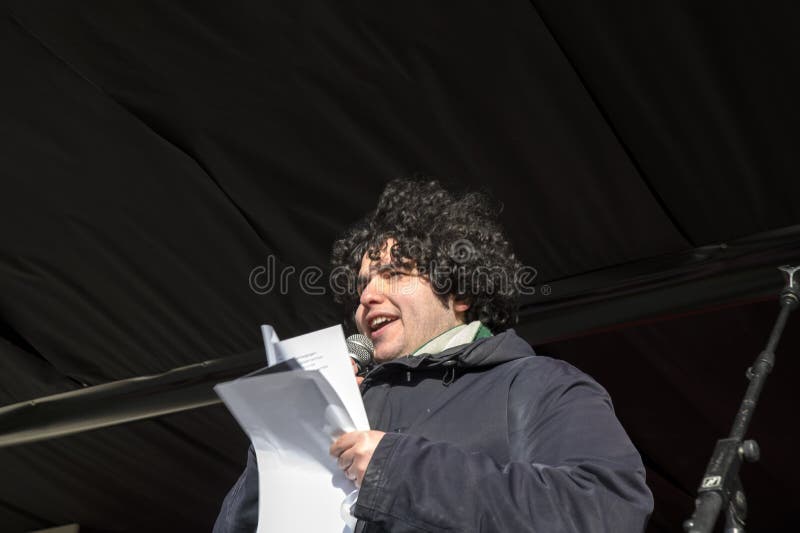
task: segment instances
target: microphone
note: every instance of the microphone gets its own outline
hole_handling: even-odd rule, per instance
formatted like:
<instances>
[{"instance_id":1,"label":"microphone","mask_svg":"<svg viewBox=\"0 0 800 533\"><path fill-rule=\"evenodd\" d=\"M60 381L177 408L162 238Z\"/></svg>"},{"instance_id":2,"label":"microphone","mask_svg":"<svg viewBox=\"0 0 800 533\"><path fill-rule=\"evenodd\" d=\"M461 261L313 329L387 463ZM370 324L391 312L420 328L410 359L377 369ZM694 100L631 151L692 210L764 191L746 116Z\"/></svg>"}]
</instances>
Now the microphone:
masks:
<instances>
[{"instance_id":1,"label":"microphone","mask_svg":"<svg viewBox=\"0 0 800 533\"><path fill-rule=\"evenodd\" d=\"M355 334L347 337L346 342L350 357L354 360L358 368L358 376L365 374L368 368L373 363L374 346L371 340L367 336L360 334Z\"/></svg>"}]
</instances>

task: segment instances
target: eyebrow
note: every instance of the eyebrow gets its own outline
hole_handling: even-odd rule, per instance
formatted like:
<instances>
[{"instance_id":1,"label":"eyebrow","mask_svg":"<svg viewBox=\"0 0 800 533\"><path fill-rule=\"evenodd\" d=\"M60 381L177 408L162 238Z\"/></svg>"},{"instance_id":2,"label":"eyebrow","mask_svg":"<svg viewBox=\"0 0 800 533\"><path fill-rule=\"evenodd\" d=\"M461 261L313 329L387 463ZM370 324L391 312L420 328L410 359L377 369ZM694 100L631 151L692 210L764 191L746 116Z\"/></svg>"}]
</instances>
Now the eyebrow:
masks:
<instances>
[{"instance_id":1,"label":"eyebrow","mask_svg":"<svg viewBox=\"0 0 800 533\"><path fill-rule=\"evenodd\" d=\"M403 269L396 266L390 263L383 263L376 265L371 265L369 268L370 275L359 274L356 279L356 288L359 294L369 282L372 276L383 271L394 270L402 271Z\"/></svg>"}]
</instances>

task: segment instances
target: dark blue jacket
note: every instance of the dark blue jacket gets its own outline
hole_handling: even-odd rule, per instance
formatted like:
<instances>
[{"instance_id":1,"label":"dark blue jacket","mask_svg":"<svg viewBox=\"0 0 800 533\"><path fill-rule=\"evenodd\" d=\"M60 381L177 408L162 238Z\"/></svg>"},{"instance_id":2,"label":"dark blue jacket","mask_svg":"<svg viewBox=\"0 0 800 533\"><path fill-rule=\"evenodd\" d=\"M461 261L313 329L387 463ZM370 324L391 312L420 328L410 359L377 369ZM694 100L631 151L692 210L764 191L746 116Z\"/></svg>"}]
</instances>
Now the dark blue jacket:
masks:
<instances>
[{"instance_id":1,"label":"dark blue jacket","mask_svg":"<svg viewBox=\"0 0 800 533\"><path fill-rule=\"evenodd\" d=\"M358 530L364 533L391 532L568 532L613 533L642 532L653 505L640 458L615 416L608 395L593 379L564 362L534 355L530 346L512 330L434 355L399 358L373 369L361 387L371 427L387 432L376 449L367 470L353 514L360 519ZM215 533L254 532L257 518L257 469L251 452L246 471L227 496L215 528Z\"/></svg>"}]
</instances>

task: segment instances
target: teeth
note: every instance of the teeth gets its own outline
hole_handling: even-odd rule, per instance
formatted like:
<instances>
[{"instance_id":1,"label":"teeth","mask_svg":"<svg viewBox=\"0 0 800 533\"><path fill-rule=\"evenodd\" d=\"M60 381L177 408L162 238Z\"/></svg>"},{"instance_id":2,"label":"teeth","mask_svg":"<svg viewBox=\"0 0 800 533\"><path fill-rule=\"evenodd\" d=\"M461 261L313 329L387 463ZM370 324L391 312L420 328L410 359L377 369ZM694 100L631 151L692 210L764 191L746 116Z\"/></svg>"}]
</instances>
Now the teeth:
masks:
<instances>
[{"instance_id":1,"label":"teeth","mask_svg":"<svg viewBox=\"0 0 800 533\"><path fill-rule=\"evenodd\" d=\"M387 317L378 317L374 319L373 319L371 323L370 324L371 328L375 329L376 328L383 323L392 321L394 319Z\"/></svg>"}]
</instances>

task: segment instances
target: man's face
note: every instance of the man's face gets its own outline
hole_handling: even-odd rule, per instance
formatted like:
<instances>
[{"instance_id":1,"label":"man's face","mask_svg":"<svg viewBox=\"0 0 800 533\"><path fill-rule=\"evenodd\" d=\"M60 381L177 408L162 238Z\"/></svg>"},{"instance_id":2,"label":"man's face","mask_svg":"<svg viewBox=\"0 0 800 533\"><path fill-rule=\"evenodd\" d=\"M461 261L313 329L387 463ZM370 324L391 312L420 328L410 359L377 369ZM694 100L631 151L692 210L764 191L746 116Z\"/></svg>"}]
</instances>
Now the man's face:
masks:
<instances>
[{"instance_id":1,"label":"man's face","mask_svg":"<svg viewBox=\"0 0 800 533\"><path fill-rule=\"evenodd\" d=\"M390 247L396 242L389 238L382 249L380 259L372 262L366 254L362 260L359 274L360 300L355 315L355 320L359 330L372 339L375 347L374 359L379 363L410 354L434 337L455 326L464 323L464 315L469 306L465 303L455 302L451 296L446 307L434 292L427 278L420 276L416 270L396 270L391 266Z\"/></svg>"}]
</instances>

